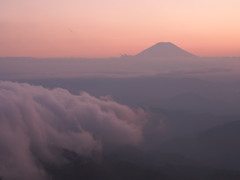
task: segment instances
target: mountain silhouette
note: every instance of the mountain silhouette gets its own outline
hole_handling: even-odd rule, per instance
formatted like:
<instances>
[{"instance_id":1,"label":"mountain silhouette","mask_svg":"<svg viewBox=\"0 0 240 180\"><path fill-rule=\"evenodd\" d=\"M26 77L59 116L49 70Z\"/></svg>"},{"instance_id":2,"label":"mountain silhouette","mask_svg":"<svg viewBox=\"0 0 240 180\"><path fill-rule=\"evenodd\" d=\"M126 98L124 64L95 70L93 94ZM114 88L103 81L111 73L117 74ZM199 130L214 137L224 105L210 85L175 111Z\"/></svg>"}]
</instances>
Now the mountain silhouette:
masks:
<instances>
[{"instance_id":1,"label":"mountain silhouette","mask_svg":"<svg viewBox=\"0 0 240 180\"><path fill-rule=\"evenodd\" d=\"M143 57L156 58L156 57L173 58L179 57L184 58L191 58L196 57L196 56L180 48L172 43L168 42L160 42L156 44L147 49L144 50L135 56L139 57Z\"/></svg>"}]
</instances>

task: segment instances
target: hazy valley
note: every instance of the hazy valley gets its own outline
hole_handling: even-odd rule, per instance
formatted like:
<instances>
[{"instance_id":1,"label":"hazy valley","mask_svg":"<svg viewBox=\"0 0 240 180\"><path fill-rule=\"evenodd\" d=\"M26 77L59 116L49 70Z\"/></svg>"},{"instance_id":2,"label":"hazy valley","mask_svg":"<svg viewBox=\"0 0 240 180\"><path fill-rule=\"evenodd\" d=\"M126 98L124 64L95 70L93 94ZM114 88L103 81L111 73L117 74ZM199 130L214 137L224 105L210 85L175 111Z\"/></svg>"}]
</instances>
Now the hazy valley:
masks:
<instances>
[{"instance_id":1,"label":"hazy valley","mask_svg":"<svg viewBox=\"0 0 240 180\"><path fill-rule=\"evenodd\" d=\"M196 56L182 49L171 43L158 43L134 56L124 55L120 57L101 59L71 58L51 58L40 59L36 58L12 57L0 58L0 153L0 176L3 180L22 179L128 179L164 179L168 180L183 179L222 179L231 180L240 178L240 146L238 142L240 135L240 58L236 57L213 58Z\"/></svg>"}]
</instances>

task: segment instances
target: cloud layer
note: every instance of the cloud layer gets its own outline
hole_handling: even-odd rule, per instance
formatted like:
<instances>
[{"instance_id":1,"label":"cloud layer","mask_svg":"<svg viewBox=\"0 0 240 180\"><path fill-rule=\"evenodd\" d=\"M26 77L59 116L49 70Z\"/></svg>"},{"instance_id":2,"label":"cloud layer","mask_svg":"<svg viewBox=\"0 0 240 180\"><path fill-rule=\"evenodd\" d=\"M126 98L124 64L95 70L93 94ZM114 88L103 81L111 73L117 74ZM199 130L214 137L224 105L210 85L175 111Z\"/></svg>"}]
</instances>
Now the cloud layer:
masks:
<instances>
[{"instance_id":1,"label":"cloud layer","mask_svg":"<svg viewBox=\"0 0 240 180\"><path fill-rule=\"evenodd\" d=\"M86 93L82 93L78 96L74 95L63 89L58 89L50 90L42 87L4 81L0 81L0 175L5 179L45 179L46 175L44 171L41 167L40 161L54 163L64 162L64 158L61 155L61 150L65 149L73 151L81 155L88 156L93 152L99 152L105 148L117 147L124 145L134 145L142 140L142 126L146 116L145 112L139 109L137 110L132 109L127 106L119 104L107 97L100 98L96 98Z\"/></svg>"}]
</instances>

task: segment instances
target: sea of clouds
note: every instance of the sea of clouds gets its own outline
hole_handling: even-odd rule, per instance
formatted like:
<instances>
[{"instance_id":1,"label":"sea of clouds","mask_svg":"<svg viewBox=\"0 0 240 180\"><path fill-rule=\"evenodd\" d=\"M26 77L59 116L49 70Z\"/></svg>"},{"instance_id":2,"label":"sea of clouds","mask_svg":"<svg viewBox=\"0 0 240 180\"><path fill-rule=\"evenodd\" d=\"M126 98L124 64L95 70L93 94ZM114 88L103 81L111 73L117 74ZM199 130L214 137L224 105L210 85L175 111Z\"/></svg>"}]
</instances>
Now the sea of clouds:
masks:
<instances>
[{"instance_id":1,"label":"sea of clouds","mask_svg":"<svg viewBox=\"0 0 240 180\"><path fill-rule=\"evenodd\" d=\"M11 180L18 179L27 180L31 179L40 180L47 178L47 174L42 166L41 162L54 163L64 163L67 161L62 154L62 149L72 151L82 156L90 156L94 152L102 153L103 149L128 145L135 145L142 141L143 137L142 132L143 125L147 118L147 114L141 109L133 109L125 105L120 104L108 97L103 97L97 98L83 92L78 95L73 95L66 90L59 88L50 90L40 86L35 86L25 83L18 83L7 81L0 81L0 176L4 179Z\"/></svg>"}]
</instances>

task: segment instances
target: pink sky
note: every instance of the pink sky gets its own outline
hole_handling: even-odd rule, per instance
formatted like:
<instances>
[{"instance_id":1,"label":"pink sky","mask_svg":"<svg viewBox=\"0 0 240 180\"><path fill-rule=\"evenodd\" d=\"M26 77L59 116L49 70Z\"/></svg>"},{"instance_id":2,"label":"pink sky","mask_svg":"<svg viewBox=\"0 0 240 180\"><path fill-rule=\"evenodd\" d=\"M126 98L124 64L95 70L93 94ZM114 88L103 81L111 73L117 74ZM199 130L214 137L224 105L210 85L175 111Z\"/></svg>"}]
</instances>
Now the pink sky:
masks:
<instances>
[{"instance_id":1,"label":"pink sky","mask_svg":"<svg viewBox=\"0 0 240 180\"><path fill-rule=\"evenodd\" d=\"M0 56L20 56L43 57L101 57L118 56L121 54L127 54L134 55L146 48L160 41L169 41L197 55L204 56L240 56L240 1L238 0L176 0L120 0L91 0L87 1L79 0L20 0L0 0Z\"/></svg>"}]
</instances>

